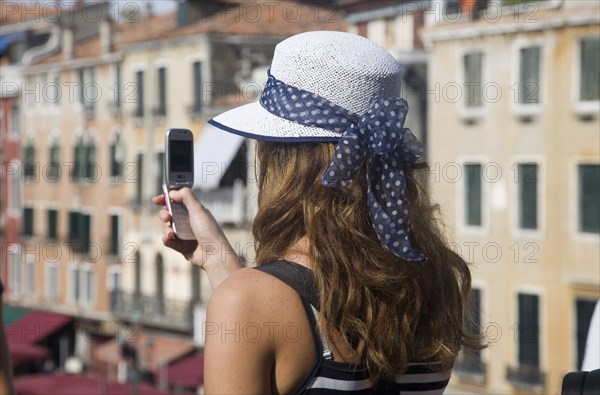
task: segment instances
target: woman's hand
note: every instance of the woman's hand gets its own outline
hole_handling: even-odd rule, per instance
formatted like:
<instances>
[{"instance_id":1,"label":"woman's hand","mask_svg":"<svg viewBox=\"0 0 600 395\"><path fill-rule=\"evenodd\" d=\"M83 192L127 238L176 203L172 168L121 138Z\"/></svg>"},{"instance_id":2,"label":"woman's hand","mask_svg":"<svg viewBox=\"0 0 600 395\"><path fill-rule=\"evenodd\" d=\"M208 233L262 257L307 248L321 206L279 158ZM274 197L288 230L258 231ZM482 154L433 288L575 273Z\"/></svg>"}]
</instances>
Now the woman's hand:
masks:
<instances>
[{"instance_id":1,"label":"woman's hand","mask_svg":"<svg viewBox=\"0 0 600 395\"><path fill-rule=\"evenodd\" d=\"M188 210L191 227L197 240L179 240L170 225L171 216L165 206L165 196L161 194L153 198L153 203L164 208L159 211L159 219L165 224L162 239L164 245L181 253L186 259L190 260L193 264L202 268L206 271L213 289L232 273L243 266L240 259L235 252L218 224L212 215L196 198L190 189L186 187L179 190L173 190L169 192L169 196L172 201L184 204Z\"/></svg>"}]
</instances>

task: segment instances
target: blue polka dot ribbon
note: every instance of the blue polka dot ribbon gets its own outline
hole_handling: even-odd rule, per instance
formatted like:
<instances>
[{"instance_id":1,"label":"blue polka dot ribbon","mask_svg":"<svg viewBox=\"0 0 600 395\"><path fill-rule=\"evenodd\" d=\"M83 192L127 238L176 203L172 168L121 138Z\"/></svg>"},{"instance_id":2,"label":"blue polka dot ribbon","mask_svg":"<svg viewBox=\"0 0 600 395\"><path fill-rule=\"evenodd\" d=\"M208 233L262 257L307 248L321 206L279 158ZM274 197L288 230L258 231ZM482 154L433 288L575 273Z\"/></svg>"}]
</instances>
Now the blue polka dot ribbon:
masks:
<instances>
[{"instance_id":1,"label":"blue polka dot ribbon","mask_svg":"<svg viewBox=\"0 0 600 395\"><path fill-rule=\"evenodd\" d=\"M373 103L368 112L361 116L343 108L316 94L288 85L272 76L269 71L269 77L261 96L260 103L268 111L274 115L304 125L318 127L341 133L332 163L321 178L322 185L333 188L348 186L367 160L368 204L373 227L381 243L391 252L407 261L424 262L428 259L425 255L413 247L410 237L410 206L406 196L406 182L404 169L413 166L423 153L423 148L420 142L404 124L408 108L406 101L400 98L382 98Z\"/></svg>"}]
</instances>

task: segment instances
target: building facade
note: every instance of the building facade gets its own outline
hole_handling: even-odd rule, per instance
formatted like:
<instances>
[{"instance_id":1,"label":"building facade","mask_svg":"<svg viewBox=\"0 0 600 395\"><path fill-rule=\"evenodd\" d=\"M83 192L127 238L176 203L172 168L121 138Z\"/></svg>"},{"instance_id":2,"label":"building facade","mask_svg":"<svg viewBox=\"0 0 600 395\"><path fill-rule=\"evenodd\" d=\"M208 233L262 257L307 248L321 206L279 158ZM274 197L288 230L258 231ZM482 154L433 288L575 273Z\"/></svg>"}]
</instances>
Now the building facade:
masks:
<instances>
[{"instance_id":1,"label":"building facade","mask_svg":"<svg viewBox=\"0 0 600 395\"><path fill-rule=\"evenodd\" d=\"M457 251L471 263L473 282L471 301L473 315L467 323L469 331L481 333L488 347L481 351L466 350L455 368L454 387L464 391L495 393L551 393L559 390L564 373L580 368L591 312L600 295L600 149L599 38L600 10L596 3L581 1L544 1L510 2L491 2L476 12L442 17L428 26L423 36L430 53L428 80L430 183L433 195L444 209Z\"/></svg>"}]
</instances>

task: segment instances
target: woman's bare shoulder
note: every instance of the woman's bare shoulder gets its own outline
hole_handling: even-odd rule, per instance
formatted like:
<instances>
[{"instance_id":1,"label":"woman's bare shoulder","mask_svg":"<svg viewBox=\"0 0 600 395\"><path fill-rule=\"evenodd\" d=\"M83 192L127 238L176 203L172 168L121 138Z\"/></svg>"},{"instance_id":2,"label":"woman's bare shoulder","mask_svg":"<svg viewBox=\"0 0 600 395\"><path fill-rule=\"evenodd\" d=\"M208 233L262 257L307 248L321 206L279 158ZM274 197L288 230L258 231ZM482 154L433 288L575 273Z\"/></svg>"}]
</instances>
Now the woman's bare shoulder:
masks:
<instances>
[{"instance_id":1,"label":"woman's bare shoulder","mask_svg":"<svg viewBox=\"0 0 600 395\"><path fill-rule=\"evenodd\" d=\"M291 298L298 298L294 290L278 279L264 272L250 268L245 268L237 270L226 279L213 291L209 301L209 308L218 306L222 308L227 307L229 317L236 312L238 307L247 312L243 315L251 316L255 320L261 317L267 319L273 315L277 316L280 312L280 309L285 307L289 302Z\"/></svg>"}]
</instances>

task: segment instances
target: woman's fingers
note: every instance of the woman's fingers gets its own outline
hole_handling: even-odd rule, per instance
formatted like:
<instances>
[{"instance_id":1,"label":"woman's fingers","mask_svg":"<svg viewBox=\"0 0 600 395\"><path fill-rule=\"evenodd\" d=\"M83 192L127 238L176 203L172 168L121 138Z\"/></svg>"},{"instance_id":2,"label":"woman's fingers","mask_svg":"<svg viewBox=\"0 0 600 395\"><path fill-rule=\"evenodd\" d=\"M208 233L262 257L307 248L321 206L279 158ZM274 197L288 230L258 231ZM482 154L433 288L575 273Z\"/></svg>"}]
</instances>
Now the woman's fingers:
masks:
<instances>
[{"instance_id":1,"label":"woman's fingers","mask_svg":"<svg viewBox=\"0 0 600 395\"><path fill-rule=\"evenodd\" d=\"M173 201L183 203L186 207L190 213L200 211L204 211L204 207L202 205L197 199L193 193L190 188L186 187L178 190L174 190L169 192L169 196Z\"/></svg>"},{"instance_id":2,"label":"woman's fingers","mask_svg":"<svg viewBox=\"0 0 600 395\"><path fill-rule=\"evenodd\" d=\"M167 209L165 208L164 208L160 210L158 214L160 220L164 223L170 223L170 222L172 219L171 215Z\"/></svg>"},{"instance_id":3,"label":"woman's fingers","mask_svg":"<svg viewBox=\"0 0 600 395\"><path fill-rule=\"evenodd\" d=\"M165 198L164 194L162 194L152 197L152 201L155 205L164 206L166 205Z\"/></svg>"}]
</instances>

